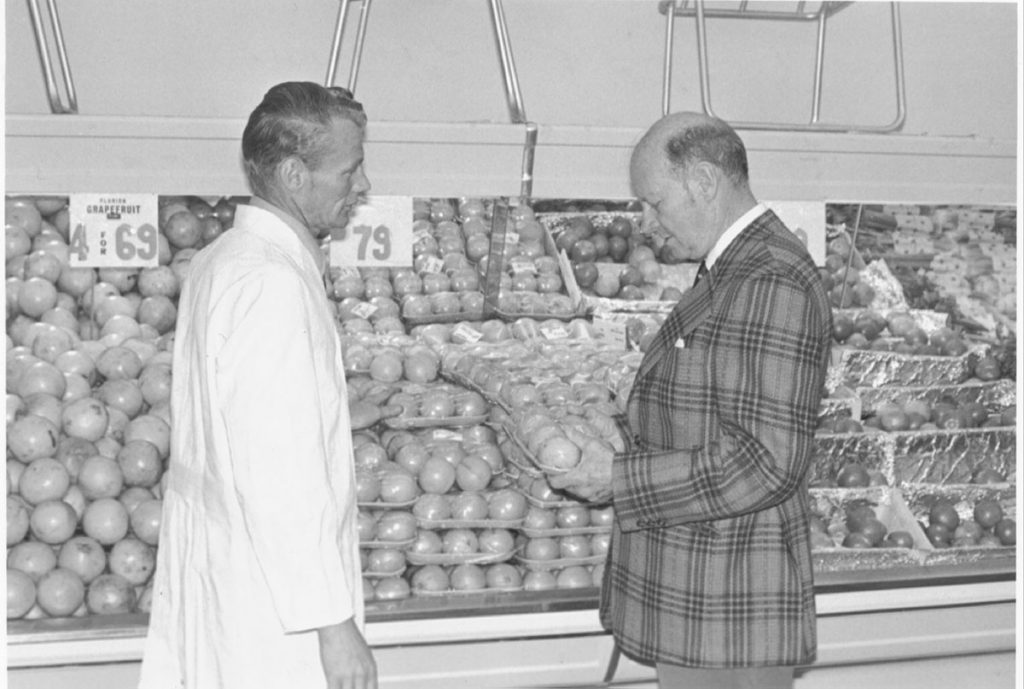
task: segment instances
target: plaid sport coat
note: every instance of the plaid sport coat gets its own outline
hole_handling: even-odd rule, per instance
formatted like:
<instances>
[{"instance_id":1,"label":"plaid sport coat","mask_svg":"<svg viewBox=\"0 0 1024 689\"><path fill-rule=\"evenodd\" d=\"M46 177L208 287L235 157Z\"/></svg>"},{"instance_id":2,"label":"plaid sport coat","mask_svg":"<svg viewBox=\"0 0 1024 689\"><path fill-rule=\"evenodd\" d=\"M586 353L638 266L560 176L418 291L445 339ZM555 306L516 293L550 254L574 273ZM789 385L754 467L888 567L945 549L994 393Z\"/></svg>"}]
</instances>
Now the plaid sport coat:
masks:
<instances>
[{"instance_id":1,"label":"plaid sport coat","mask_svg":"<svg viewBox=\"0 0 1024 689\"><path fill-rule=\"evenodd\" d=\"M806 479L831 340L831 311L817 270L805 248L772 211L765 212L739 234L697 286L688 290L655 336L639 368L626 411L631 445L613 461L615 522L602 590L601 619L625 654L641 662L712 668L808 664L816 654L816 625L808 523L809 509Z\"/></svg>"}]
</instances>

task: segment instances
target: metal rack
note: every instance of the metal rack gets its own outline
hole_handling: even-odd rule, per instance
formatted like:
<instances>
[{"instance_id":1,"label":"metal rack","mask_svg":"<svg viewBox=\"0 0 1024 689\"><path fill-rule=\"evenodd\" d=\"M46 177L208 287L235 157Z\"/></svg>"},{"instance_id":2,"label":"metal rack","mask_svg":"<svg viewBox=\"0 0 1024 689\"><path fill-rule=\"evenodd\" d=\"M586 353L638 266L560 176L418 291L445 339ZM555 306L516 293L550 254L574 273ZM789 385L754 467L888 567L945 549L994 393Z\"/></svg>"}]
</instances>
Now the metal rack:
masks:
<instances>
[{"instance_id":1,"label":"metal rack","mask_svg":"<svg viewBox=\"0 0 1024 689\"><path fill-rule=\"evenodd\" d=\"M536 147L538 129L536 123L529 121L526 115L504 13L502 0L489 0L489 6L498 49L503 82L511 123L525 125L525 140L523 150L520 197L525 200L532 195L534 155ZM339 8L324 86L334 85L344 29L350 0L339 0ZM371 0L361 0L362 4L347 87L351 91L355 91L366 33Z\"/></svg>"},{"instance_id":2,"label":"metal rack","mask_svg":"<svg viewBox=\"0 0 1024 689\"><path fill-rule=\"evenodd\" d=\"M39 0L29 0L28 4L39 55L42 66L51 112L55 114L78 114L77 98L71 73L70 66L55 0L46 0L49 22L49 30L52 34L58 57L67 105L62 100L62 96L55 77L43 15L40 11Z\"/></svg>"},{"instance_id":3,"label":"metal rack","mask_svg":"<svg viewBox=\"0 0 1024 689\"><path fill-rule=\"evenodd\" d=\"M711 88L707 49L708 44L706 19L739 19L769 21L814 22L817 26L814 79L810 122L798 123L781 123L757 121L740 122L729 120L737 128L766 130L885 133L896 131L903 126L906 116L906 105L901 22L898 2L890 2L891 27L895 84L896 116L890 123L882 125L869 125L853 123L824 123L820 121L821 90L823 75L826 28L828 19L854 3L850 2L762 2L754 4L744 0L738 2L718 3L708 8L703 0L660 0L658 10L666 16L663 89L663 114L669 114L671 101L671 84L675 21L676 17L693 17L696 23L701 101L705 114L716 117L711 102Z\"/></svg>"}]
</instances>

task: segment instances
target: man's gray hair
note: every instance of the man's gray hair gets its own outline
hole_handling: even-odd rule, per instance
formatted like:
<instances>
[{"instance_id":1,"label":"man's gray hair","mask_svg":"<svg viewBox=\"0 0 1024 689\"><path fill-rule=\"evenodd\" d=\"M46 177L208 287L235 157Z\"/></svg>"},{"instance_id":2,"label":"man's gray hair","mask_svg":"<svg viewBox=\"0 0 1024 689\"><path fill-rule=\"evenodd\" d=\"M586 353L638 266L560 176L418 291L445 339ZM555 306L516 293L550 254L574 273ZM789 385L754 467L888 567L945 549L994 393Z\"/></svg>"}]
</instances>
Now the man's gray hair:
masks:
<instances>
[{"instance_id":1,"label":"man's gray hair","mask_svg":"<svg viewBox=\"0 0 1024 689\"><path fill-rule=\"evenodd\" d=\"M347 89L339 87L325 87L312 82L284 82L271 88L250 115L242 139L242 153L244 169L252 192L263 197L274 184L274 177L278 164L290 156L296 156L312 169L317 169L328 149L331 124L336 119L345 119L365 128L367 119L362 106Z\"/></svg>"}]
</instances>

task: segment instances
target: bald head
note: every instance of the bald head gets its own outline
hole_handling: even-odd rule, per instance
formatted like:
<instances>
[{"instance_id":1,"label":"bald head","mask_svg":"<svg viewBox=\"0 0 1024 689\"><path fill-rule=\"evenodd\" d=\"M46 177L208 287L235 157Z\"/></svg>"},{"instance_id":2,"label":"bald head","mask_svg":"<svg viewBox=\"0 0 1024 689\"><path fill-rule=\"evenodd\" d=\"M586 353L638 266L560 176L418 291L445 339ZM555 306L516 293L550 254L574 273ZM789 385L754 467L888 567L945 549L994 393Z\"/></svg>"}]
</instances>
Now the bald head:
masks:
<instances>
[{"instance_id":1,"label":"bald head","mask_svg":"<svg viewBox=\"0 0 1024 689\"><path fill-rule=\"evenodd\" d=\"M634 149L630 170L636 172L638 167L653 168L664 166L676 174L684 174L696 163L705 162L714 165L738 188L743 189L749 187L746 151L743 143L732 127L722 120L693 112L680 112L667 115L653 124Z\"/></svg>"},{"instance_id":2,"label":"bald head","mask_svg":"<svg viewBox=\"0 0 1024 689\"><path fill-rule=\"evenodd\" d=\"M678 240L681 257L691 260L702 260L724 231L756 203L749 187L745 147L735 132L726 122L698 113L684 112L669 115L656 122L635 147L631 162L630 174L633 190L644 209L644 227L659 228Z\"/></svg>"}]
</instances>

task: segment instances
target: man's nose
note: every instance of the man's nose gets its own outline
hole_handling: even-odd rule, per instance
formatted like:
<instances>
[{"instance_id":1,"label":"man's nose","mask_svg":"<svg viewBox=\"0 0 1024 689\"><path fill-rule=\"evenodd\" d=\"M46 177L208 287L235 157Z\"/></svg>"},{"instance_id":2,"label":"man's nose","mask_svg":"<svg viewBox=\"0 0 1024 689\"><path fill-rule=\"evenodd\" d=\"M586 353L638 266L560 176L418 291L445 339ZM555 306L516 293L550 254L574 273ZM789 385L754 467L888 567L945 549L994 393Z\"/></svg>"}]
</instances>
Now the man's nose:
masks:
<instances>
[{"instance_id":1,"label":"man's nose","mask_svg":"<svg viewBox=\"0 0 1024 689\"><path fill-rule=\"evenodd\" d=\"M663 229L656 218L656 215L653 209L645 204L642 211L641 226L641 231L648 233L654 233L663 232Z\"/></svg>"}]
</instances>

